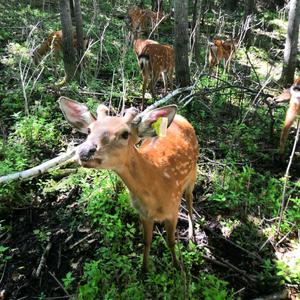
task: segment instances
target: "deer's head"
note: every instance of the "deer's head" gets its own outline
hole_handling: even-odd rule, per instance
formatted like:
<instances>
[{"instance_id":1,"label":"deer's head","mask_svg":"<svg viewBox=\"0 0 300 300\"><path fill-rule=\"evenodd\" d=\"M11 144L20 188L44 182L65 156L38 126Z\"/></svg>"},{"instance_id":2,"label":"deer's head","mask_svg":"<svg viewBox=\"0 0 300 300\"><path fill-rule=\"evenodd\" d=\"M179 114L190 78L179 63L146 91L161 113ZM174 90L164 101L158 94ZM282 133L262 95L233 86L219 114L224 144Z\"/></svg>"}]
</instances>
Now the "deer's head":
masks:
<instances>
[{"instance_id":1,"label":"deer's head","mask_svg":"<svg viewBox=\"0 0 300 300\"><path fill-rule=\"evenodd\" d=\"M300 105L300 77L298 77L293 84L290 89L291 99L293 99L293 101L299 102Z\"/></svg>"},{"instance_id":2,"label":"deer's head","mask_svg":"<svg viewBox=\"0 0 300 300\"><path fill-rule=\"evenodd\" d=\"M149 111L145 113L138 114L137 109L133 108L128 109L123 116L109 116L108 108L104 105L99 105L97 111L97 118L92 114L85 105L64 97L60 97L59 102L60 107L68 122L79 131L87 135L86 141L79 146L77 152L77 157L80 164L84 167L110 169L116 170L125 165L133 148L142 138L155 137L156 133L151 125L161 117L168 117L168 126L171 124L176 113L176 106L172 105Z\"/></svg>"}]
</instances>

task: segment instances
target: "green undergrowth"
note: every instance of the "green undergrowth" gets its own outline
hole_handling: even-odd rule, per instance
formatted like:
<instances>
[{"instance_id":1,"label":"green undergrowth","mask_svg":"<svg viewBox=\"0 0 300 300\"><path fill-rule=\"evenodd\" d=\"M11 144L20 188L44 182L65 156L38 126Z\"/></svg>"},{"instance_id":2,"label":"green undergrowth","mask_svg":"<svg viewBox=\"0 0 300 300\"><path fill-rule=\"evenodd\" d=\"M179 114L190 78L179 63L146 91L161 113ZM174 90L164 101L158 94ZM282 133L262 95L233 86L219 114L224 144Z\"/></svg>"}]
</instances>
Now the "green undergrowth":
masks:
<instances>
[{"instance_id":1,"label":"green undergrowth","mask_svg":"<svg viewBox=\"0 0 300 300\"><path fill-rule=\"evenodd\" d=\"M151 250L151 257L150 272L146 275L141 272L143 243L142 242L142 231L139 227L139 221L137 213L132 209L127 191L123 185L112 172L105 171L81 170L79 172L59 182L51 181L41 184L44 193L50 193L56 191L67 191L71 186L78 185L82 191L78 202L83 210L84 218L89 220L95 229L101 234L96 249L96 260L85 262L83 278L81 278L76 299L188 299L199 299L199 295L203 299L232 299L233 292L229 287L227 282L216 276L200 270L205 267L201 251L192 243L188 244L178 243L177 253L183 267L180 272L172 267L171 258L164 239L160 234L155 234ZM195 268L199 270L196 276L192 273ZM69 274L69 279L73 277Z\"/></svg>"}]
</instances>

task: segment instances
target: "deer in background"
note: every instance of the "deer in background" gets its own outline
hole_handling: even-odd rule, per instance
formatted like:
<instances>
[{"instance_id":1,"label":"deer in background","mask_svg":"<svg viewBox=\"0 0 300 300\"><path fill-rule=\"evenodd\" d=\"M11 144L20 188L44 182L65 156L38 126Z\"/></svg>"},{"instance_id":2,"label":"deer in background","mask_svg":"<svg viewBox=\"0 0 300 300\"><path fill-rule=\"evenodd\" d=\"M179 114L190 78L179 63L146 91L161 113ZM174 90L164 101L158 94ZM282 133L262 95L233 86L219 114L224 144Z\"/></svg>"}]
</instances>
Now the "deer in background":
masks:
<instances>
[{"instance_id":1,"label":"deer in background","mask_svg":"<svg viewBox=\"0 0 300 300\"><path fill-rule=\"evenodd\" d=\"M284 125L281 133L280 142L280 157L282 161L284 159L284 155L285 145L289 131L289 130L297 116L300 115L300 77L298 77L290 88L284 91L281 95L277 97L276 101L278 102L290 99L289 106L288 111L287 109Z\"/></svg>"},{"instance_id":2,"label":"deer in background","mask_svg":"<svg viewBox=\"0 0 300 300\"><path fill-rule=\"evenodd\" d=\"M235 51L235 45L233 40L231 39L224 40L218 39L214 39L214 41L209 43L209 67L210 69L216 65L218 65L223 59L224 61L224 65L225 71L229 69L230 60L232 56Z\"/></svg>"},{"instance_id":3,"label":"deer in background","mask_svg":"<svg viewBox=\"0 0 300 300\"><path fill-rule=\"evenodd\" d=\"M124 116L108 116L108 108L101 104L97 110L97 120L88 110L86 106L62 96L59 100L60 107L69 123L83 133L87 134L87 140L77 148L77 158L81 166L88 168L105 169L112 170L118 174L127 186L130 192L132 204L138 212L143 226L145 243L143 257L143 271L148 271L148 259L153 233L154 222L164 222L167 236L167 243L171 253L173 263L175 267L179 266L175 253L175 233L178 217L178 213L183 192L187 202L189 225L189 238L193 234L192 213L192 193L196 178L198 151L197 137L191 124L184 118L176 114L176 106L172 105L152 110L139 114L135 108L128 109ZM165 137L157 137L156 132L151 125L161 117L166 118L168 126ZM141 139L144 139L140 147L135 147Z\"/></svg>"},{"instance_id":4,"label":"deer in background","mask_svg":"<svg viewBox=\"0 0 300 300\"><path fill-rule=\"evenodd\" d=\"M58 57L58 55L62 50L62 39L63 37L62 30L52 32L45 41L43 41L41 45L33 52L33 59L35 64L38 64L43 57L48 53L52 51L53 51L55 56ZM73 33L73 46L76 50L77 46L77 36L75 30ZM84 48L86 48L88 41L87 39L84 39Z\"/></svg>"},{"instance_id":5,"label":"deer in background","mask_svg":"<svg viewBox=\"0 0 300 300\"><path fill-rule=\"evenodd\" d=\"M155 94L154 89L157 82L160 76L162 76L164 87L164 93L166 93L169 86L172 90L173 80L173 74L175 65L174 50L171 46L166 45L149 43L144 46L141 52L138 57L139 64L142 74L143 83L142 94L142 109L144 106L144 102L146 89L149 88L153 98L155 98Z\"/></svg>"},{"instance_id":6,"label":"deer in background","mask_svg":"<svg viewBox=\"0 0 300 300\"><path fill-rule=\"evenodd\" d=\"M134 38L139 38L142 34L146 34L150 31L154 29L159 21L164 17L162 13L160 12L154 12L148 9L143 9L136 6L135 6L128 9L127 15L130 29L133 34Z\"/></svg>"},{"instance_id":7,"label":"deer in background","mask_svg":"<svg viewBox=\"0 0 300 300\"><path fill-rule=\"evenodd\" d=\"M135 6L128 8L127 16L129 24L130 29L135 37L137 37L139 36L146 31L146 18L144 17L144 13L142 8Z\"/></svg>"}]
</instances>

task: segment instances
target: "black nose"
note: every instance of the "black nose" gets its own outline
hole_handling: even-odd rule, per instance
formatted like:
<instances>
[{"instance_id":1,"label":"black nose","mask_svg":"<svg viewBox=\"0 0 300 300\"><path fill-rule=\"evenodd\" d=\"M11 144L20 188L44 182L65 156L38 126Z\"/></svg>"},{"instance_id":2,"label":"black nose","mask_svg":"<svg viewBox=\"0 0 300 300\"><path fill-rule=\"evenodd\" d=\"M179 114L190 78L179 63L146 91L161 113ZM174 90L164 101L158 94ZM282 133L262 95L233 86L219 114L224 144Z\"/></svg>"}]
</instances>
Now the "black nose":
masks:
<instances>
[{"instance_id":1,"label":"black nose","mask_svg":"<svg viewBox=\"0 0 300 300\"><path fill-rule=\"evenodd\" d=\"M94 154L95 153L97 148L96 145L84 145L79 149L78 153L80 160L84 161L88 161Z\"/></svg>"}]
</instances>

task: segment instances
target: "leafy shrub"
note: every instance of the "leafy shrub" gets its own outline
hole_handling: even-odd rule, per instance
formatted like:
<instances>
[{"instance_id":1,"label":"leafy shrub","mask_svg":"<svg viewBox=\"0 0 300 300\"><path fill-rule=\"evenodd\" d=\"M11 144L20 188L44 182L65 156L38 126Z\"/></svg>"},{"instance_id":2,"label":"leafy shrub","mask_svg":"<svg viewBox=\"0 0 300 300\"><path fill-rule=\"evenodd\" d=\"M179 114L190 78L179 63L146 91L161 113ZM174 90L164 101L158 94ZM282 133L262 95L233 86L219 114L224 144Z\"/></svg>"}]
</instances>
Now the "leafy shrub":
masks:
<instances>
[{"instance_id":1,"label":"leafy shrub","mask_svg":"<svg viewBox=\"0 0 300 300\"><path fill-rule=\"evenodd\" d=\"M15 126L15 131L12 135L13 139L17 140L28 148L32 153L37 152L53 149L53 147L57 146L60 141L60 134L57 128L56 124L52 123L45 119L38 116L30 116L22 118Z\"/></svg>"}]
</instances>

